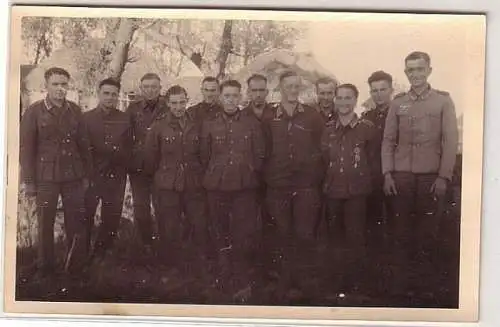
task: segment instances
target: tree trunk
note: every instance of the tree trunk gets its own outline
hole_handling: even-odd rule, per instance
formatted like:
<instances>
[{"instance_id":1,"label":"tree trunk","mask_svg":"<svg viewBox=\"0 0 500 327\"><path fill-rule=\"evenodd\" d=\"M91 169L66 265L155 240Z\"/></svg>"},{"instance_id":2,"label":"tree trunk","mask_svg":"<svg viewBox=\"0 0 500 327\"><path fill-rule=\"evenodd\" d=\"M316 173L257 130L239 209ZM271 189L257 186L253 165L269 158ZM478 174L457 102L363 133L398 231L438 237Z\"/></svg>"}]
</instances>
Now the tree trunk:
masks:
<instances>
[{"instance_id":1,"label":"tree trunk","mask_svg":"<svg viewBox=\"0 0 500 327\"><path fill-rule=\"evenodd\" d=\"M132 39L135 31L137 28L133 19L122 18L120 22L116 36L115 41L115 47L109 69L110 73L110 77L120 80L123 73L128 60L129 50Z\"/></svg>"},{"instance_id":2,"label":"tree trunk","mask_svg":"<svg viewBox=\"0 0 500 327\"><path fill-rule=\"evenodd\" d=\"M227 62L229 55L233 49L232 38L232 31L233 21L227 19L224 24L220 48L217 57L216 61L218 68L217 79L222 80L225 76Z\"/></svg>"}]
</instances>

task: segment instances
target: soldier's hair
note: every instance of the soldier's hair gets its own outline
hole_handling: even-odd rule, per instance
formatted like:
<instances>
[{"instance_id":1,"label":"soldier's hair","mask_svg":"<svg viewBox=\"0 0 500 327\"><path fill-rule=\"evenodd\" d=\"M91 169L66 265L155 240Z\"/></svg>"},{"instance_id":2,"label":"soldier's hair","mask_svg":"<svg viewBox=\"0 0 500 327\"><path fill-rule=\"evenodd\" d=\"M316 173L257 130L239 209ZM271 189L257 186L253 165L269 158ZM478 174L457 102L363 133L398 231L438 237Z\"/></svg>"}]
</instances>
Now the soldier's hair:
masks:
<instances>
[{"instance_id":1,"label":"soldier's hair","mask_svg":"<svg viewBox=\"0 0 500 327\"><path fill-rule=\"evenodd\" d=\"M358 98L359 94L359 92L356 86L350 83L345 83L338 86L335 91L335 95L337 95L339 90L343 88L352 90L356 98Z\"/></svg>"},{"instance_id":2,"label":"soldier's hair","mask_svg":"<svg viewBox=\"0 0 500 327\"><path fill-rule=\"evenodd\" d=\"M267 83L268 80L267 79L264 75L260 74L252 74L247 80L247 85L249 86L252 80L259 80L263 81Z\"/></svg>"},{"instance_id":3,"label":"soldier's hair","mask_svg":"<svg viewBox=\"0 0 500 327\"><path fill-rule=\"evenodd\" d=\"M424 59L430 67L431 61L429 54L425 52L417 51L413 51L415 52L411 52L405 59L405 65L408 61L413 60Z\"/></svg>"},{"instance_id":4,"label":"soldier's hair","mask_svg":"<svg viewBox=\"0 0 500 327\"><path fill-rule=\"evenodd\" d=\"M323 78L319 78L315 83L316 90L317 88L318 90L319 84L328 84L332 83L336 86L337 86L337 82L332 78L328 77L321 77Z\"/></svg>"},{"instance_id":5,"label":"soldier's hair","mask_svg":"<svg viewBox=\"0 0 500 327\"><path fill-rule=\"evenodd\" d=\"M387 81L391 87L392 85L393 79L391 75L385 72L386 71L378 70L380 71L375 71L375 72L371 74L367 81L370 86L371 84L371 83L379 81Z\"/></svg>"},{"instance_id":6,"label":"soldier's hair","mask_svg":"<svg viewBox=\"0 0 500 327\"><path fill-rule=\"evenodd\" d=\"M62 68L58 67L52 67L48 69L47 69L44 74L44 77L46 81L52 76L55 75L62 75L69 79L71 78L71 77L68 71Z\"/></svg>"},{"instance_id":7,"label":"soldier's hair","mask_svg":"<svg viewBox=\"0 0 500 327\"><path fill-rule=\"evenodd\" d=\"M143 82L145 80L151 80L155 79L161 82L161 78L155 73L145 73L147 74L143 75L140 81L141 82Z\"/></svg>"},{"instance_id":8,"label":"soldier's hair","mask_svg":"<svg viewBox=\"0 0 500 327\"><path fill-rule=\"evenodd\" d=\"M223 82L220 86L220 92L222 92L223 91L225 87L235 87L239 89L239 91L241 91L242 85L237 80L231 79Z\"/></svg>"},{"instance_id":9,"label":"soldier's hair","mask_svg":"<svg viewBox=\"0 0 500 327\"><path fill-rule=\"evenodd\" d=\"M285 78L292 77L296 77L300 76L296 72L291 70L288 70L284 72L279 76L279 82L282 83Z\"/></svg>"},{"instance_id":10,"label":"soldier's hair","mask_svg":"<svg viewBox=\"0 0 500 327\"><path fill-rule=\"evenodd\" d=\"M121 88L121 83L117 80L114 78L106 78L99 82L98 88L100 89L105 85L109 85L117 87L119 91Z\"/></svg>"},{"instance_id":11,"label":"soldier's hair","mask_svg":"<svg viewBox=\"0 0 500 327\"><path fill-rule=\"evenodd\" d=\"M186 89L179 85L173 85L167 90L165 95L166 101L169 101L171 96L173 95L184 94L187 98L187 93Z\"/></svg>"},{"instance_id":12,"label":"soldier's hair","mask_svg":"<svg viewBox=\"0 0 500 327\"><path fill-rule=\"evenodd\" d=\"M205 77L204 77L202 81L202 85L206 82L217 82L215 83L219 84L219 82L216 77L211 76L207 76Z\"/></svg>"}]
</instances>

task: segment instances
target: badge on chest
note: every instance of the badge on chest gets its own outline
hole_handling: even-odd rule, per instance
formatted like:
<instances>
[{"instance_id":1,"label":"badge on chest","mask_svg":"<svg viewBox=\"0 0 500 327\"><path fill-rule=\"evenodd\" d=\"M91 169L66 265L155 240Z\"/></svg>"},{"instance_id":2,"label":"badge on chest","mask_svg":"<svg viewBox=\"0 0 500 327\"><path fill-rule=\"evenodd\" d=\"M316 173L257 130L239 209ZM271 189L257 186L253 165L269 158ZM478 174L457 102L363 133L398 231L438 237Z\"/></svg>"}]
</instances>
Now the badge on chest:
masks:
<instances>
[{"instance_id":1,"label":"badge on chest","mask_svg":"<svg viewBox=\"0 0 500 327\"><path fill-rule=\"evenodd\" d=\"M397 112L401 115L403 115L408 114L409 110L410 110L411 106L410 104L401 104L399 107L399 112Z\"/></svg>"}]
</instances>

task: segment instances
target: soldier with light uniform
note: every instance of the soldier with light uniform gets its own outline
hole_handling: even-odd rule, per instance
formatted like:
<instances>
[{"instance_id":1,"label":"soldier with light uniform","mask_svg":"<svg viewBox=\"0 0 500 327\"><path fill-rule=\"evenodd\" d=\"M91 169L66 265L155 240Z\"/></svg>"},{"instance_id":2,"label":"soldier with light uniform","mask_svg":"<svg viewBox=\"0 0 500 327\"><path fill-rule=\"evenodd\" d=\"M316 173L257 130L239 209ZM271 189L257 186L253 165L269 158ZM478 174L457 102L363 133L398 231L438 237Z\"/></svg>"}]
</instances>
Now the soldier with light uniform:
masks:
<instances>
[{"instance_id":1,"label":"soldier with light uniform","mask_svg":"<svg viewBox=\"0 0 500 327\"><path fill-rule=\"evenodd\" d=\"M320 113L325 121L328 122L337 118L337 115L334 102L335 92L337 85L336 81L331 78L326 77L318 79L315 84L316 88L317 102L317 108Z\"/></svg>"},{"instance_id":2,"label":"soldier with light uniform","mask_svg":"<svg viewBox=\"0 0 500 327\"><path fill-rule=\"evenodd\" d=\"M378 246L382 244L387 227L386 223L392 216L392 206L390 202L390 197L384 194L384 177L382 173L381 160L381 150L386 118L392 97L393 89L392 84L393 80L391 75L383 71L375 71L368 79L368 84L370 88L370 94L374 107L363 112L362 118L372 122L375 126L377 131L374 142L375 146L376 156L371 163L374 173L372 183L373 189L368 199L368 210L369 214L367 222L367 228L374 246Z\"/></svg>"},{"instance_id":3,"label":"soldier with light uniform","mask_svg":"<svg viewBox=\"0 0 500 327\"><path fill-rule=\"evenodd\" d=\"M382 147L382 170L385 177L384 186L385 192L393 197L394 213L394 246L397 263L396 268L408 270L413 259L421 264L430 262L429 254L437 252L436 242L447 188L452 178L458 144L458 130L454 104L449 94L432 88L427 81L432 71L429 54L422 52L414 52L405 57L405 72L411 85L410 90L396 96L390 106L386 122ZM404 291L409 286L405 274L396 273L395 291ZM432 274L432 265L428 271Z\"/></svg>"},{"instance_id":4,"label":"soldier with light uniform","mask_svg":"<svg viewBox=\"0 0 500 327\"><path fill-rule=\"evenodd\" d=\"M334 268L334 273L341 275L333 278L338 282L341 276L340 286L333 281L332 285L343 287L345 292L356 291L357 286L354 282L362 278L365 249L365 229L367 213L367 198L372 189L373 161L376 155L374 146L375 126L370 121L358 118L354 111L359 93L356 87L351 84L341 84L336 90L336 106L338 114L338 120L329 122L322 136L322 150L324 162L327 166L326 174L323 184L323 191L327 200L327 218L330 222L329 226L339 226L333 223L341 221L345 229L346 251L341 264Z\"/></svg>"}]
</instances>

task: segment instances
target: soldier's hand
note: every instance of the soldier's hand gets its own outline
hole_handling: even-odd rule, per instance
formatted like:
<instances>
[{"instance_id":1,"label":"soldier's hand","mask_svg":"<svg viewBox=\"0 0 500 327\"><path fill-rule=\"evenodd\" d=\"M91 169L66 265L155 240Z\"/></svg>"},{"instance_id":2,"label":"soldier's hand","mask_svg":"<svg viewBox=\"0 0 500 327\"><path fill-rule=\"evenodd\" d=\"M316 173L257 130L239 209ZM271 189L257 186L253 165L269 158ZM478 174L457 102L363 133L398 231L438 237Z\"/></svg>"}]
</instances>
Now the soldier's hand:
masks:
<instances>
[{"instance_id":1,"label":"soldier's hand","mask_svg":"<svg viewBox=\"0 0 500 327\"><path fill-rule=\"evenodd\" d=\"M397 192L396 185L390 173L385 175L384 186L384 191L386 195L397 195Z\"/></svg>"},{"instance_id":2,"label":"soldier's hand","mask_svg":"<svg viewBox=\"0 0 500 327\"><path fill-rule=\"evenodd\" d=\"M431 193L434 193L434 196L437 198L443 197L445 195L447 188L447 182L444 178L440 177L438 177L431 187Z\"/></svg>"},{"instance_id":3,"label":"soldier's hand","mask_svg":"<svg viewBox=\"0 0 500 327\"><path fill-rule=\"evenodd\" d=\"M36 195L37 191L36 190L36 185L32 183L29 183L25 184L25 193L26 195L31 197Z\"/></svg>"}]
</instances>

